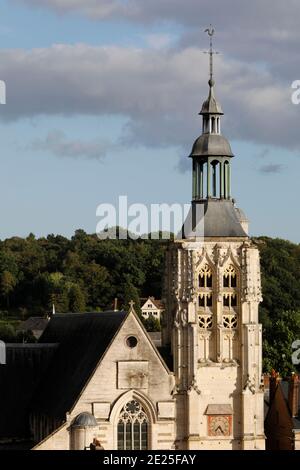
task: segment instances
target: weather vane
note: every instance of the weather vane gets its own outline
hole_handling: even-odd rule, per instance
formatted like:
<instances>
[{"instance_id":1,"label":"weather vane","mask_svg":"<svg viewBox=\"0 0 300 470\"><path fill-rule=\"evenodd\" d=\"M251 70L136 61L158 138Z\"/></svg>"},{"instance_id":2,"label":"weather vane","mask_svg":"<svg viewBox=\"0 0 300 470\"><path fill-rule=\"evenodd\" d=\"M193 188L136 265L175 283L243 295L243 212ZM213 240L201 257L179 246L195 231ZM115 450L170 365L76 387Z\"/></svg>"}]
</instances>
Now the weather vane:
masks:
<instances>
[{"instance_id":1,"label":"weather vane","mask_svg":"<svg viewBox=\"0 0 300 470\"><path fill-rule=\"evenodd\" d=\"M215 54L219 54L219 52L213 50L213 38L215 31L211 24L210 27L204 30L206 31L203 32L207 32L208 35L210 40L210 47L209 51L204 51L204 53L208 53L210 56L210 81L212 85L213 83L213 55Z\"/></svg>"}]
</instances>

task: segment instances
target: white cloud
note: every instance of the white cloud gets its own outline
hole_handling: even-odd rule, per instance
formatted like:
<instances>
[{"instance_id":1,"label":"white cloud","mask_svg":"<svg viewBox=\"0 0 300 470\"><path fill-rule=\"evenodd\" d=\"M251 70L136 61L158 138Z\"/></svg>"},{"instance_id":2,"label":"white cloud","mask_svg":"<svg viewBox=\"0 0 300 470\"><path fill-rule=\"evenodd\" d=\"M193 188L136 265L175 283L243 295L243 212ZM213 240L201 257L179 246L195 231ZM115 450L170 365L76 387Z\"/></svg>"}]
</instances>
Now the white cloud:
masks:
<instances>
[{"instance_id":1,"label":"white cloud","mask_svg":"<svg viewBox=\"0 0 300 470\"><path fill-rule=\"evenodd\" d=\"M252 28L253 33L260 31L262 35L266 30L270 30L274 38L286 39L286 33L298 25L298 15L300 7L298 0L285 0L285 2L274 2L274 0L253 0L249 2L238 0L150 0L40 0L13 0L16 2L42 8L48 8L60 13L79 13L94 19L122 19L142 22L173 21L181 25L200 29L212 22L217 28L234 32L240 31L240 37Z\"/></svg>"},{"instance_id":2,"label":"white cloud","mask_svg":"<svg viewBox=\"0 0 300 470\"><path fill-rule=\"evenodd\" d=\"M77 158L84 158L102 160L112 146L108 142L90 141L83 141L78 139L69 141L63 131L57 130L53 130L43 139L39 139L33 142L30 146L32 150L50 152L58 157Z\"/></svg>"},{"instance_id":3,"label":"white cloud","mask_svg":"<svg viewBox=\"0 0 300 470\"><path fill-rule=\"evenodd\" d=\"M59 13L67 13L71 12L80 13L89 17L96 17L97 19L101 19L121 14L124 15L126 9L124 4L125 2L121 0L41 0L19 0L15 0L21 3L25 3L35 7L52 9Z\"/></svg>"},{"instance_id":4,"label":"white cloud","mask_svg":"<svg viewBox=\"0 0 300 470\"><path fill-rule=\"evenodd\" d=\"M299 0L287 0L283 2L271 0L253 0L249 2L237 0L107 0L13 0L16 2L42 8L49 8L59 13L76 13L94 20L122 20L144 25L156 23L162 25L174 23L180 27L181 33L181 44L183 48L194 46L203 47L208 43L202 31L212 22L216 29L216 47L230 55L244 61L259 62L271 68L275 74L279 74L283 77L289 76L291 80L296 79L300 60L300 31L299 26L300 4Z\"/></svg>"},{"instance_id":5,"label":"white cloud","mask_svg":"<svg viewBox=\"0 0 300 470\"><path fill-rule=\"evenodd\" d=\"M156 49L162 49L166 48L171 45L173 41L173 37L171 35L161 33L163 34L150 34L145 36L146 42L151 48Z\"/></svg>"},{"instance_id":6,"label":"white cloud","mask_svg":"<svg viewBox=\"0 0 300 470\"><path fill-rule=\"evenodd\" d=\"M1 74L7 85L7 105L2 108L1 119L13 119L42 115L99 115L99 122L102 115L121 115L127 117L127 124L124 130L122 142L128 145L182 147L187 154L195 137L200 133L201 121L197 114L208 92L208 57L196 48L158 50L118 47L94 47L82 44L72 46L62 45L28 51L20 50L0 50ZM290 83L284 83L266 70L219 55L216 64L216 93L225 111L222 128L225 134L232 138L299 150L298 126L300 107L292 105Z\"/></svg>"}]
</instances>

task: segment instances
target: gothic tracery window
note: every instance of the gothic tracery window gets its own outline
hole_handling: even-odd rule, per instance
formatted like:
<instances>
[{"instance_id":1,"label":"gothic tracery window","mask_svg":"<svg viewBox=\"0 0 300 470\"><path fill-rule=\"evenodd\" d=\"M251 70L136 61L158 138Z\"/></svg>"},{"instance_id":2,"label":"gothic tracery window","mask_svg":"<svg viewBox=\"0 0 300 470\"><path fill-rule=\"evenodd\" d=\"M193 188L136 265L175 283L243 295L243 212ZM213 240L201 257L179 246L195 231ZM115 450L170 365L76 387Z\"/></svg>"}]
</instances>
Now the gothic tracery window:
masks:
<instances>
[{"instance_id":1,"label":"gothic tracery window","mask_svg":"<svg viewBox=\"0 0 300 470\"><path fill-rule=\"evenodd\" d=\"M203 309L207 309L213 307L213 290L212 292L213 284L213 280L212 271L208 264L205 264L200 270L198 276L198 308Z\"/></svg>"},{"instance_id":2,"label":"gothic tracery window","mask_svg":"<svg viewBox=\"0 0 300 470\"><path fill-rule=\"evenodd\" d=\"M212 307L212 293L200 293L198 296L198 306L201 308L207 308Z\"/></svg>"},{"instance_id":3,"label":"gothic tracery window","mask_svg":"<svg viewBox=\"0 0 300 470\"><path fill-rule=\"evenodd\" d=\"M224 293L223 296L223 305L224 307L228 307L230 309L236 307L237 307L237 297L236 293Z\"/></svg>"},{"instance_id":4,"label":"gothic tracery window","mask_svg":"<svg viewBox=\"0 0 300 470\"><path fill-rule=\"evenodd\" d=\"M148 446L148 436L149 420L141 404L135 400L131 400L125 404L120 413L118 424L118 450L147 450Z\"/></svg>"},{"instance_id":5,"label":"gothic tracery window","mask_svg":"<svg viewBox=\"0 0 300 470\"><path fill-rule=\"evenodd\" d=\"M223 327L227 329L237 329L237 320L236 307L238 306L238 302L237 285L238 287L237 278L237 271L233 265L229 265L224 271L223 276L223 305L224 309L223 316Z\"/></svg>"},{"instance_id":6,"label":"gothic tracery window","mask_svg":"<svg viewBox=\"0 0 300 470\"><path fill-rule=\"evenodd\" d=\"M227 329L236 329L237 327L237 315L233 314L234 315L227 314L229 315L223 315L223 327Z\"/></svg>"},{"instance_id":7,"label":"gothic tracery window","mask_svg":"<svg viewBox=\"0 0 300 470\"><path fill-rule=\"evenodd\" d=\"M213 322L212 315L199 315L198 319L198 323L200 328L203 329L207 330L212 328L213 326Z\"/></svg>"},{"instance_id":8,"label":"gothic tracery window","mask_svg":"<svg viewBox=\"0 0 300 470\"><path fill-rule=\"evenodd\" d=\"M237 286L237 276L235 268L231 265L230 265L225 269L223 277L223 287L228 288L236 288Z\"/></svg>"},{"instance_id":9,"label":"gothic tracery window","mask_svg":"<svg viewBox=\"0 0 300 470\"><path fill-rule=\"evenodd\" d=\"M212 288L212 272L210 268L206 263L201 270L200 269L198 278L199 282L199 287L202 288Z\"/></svg>"}]
</instances>

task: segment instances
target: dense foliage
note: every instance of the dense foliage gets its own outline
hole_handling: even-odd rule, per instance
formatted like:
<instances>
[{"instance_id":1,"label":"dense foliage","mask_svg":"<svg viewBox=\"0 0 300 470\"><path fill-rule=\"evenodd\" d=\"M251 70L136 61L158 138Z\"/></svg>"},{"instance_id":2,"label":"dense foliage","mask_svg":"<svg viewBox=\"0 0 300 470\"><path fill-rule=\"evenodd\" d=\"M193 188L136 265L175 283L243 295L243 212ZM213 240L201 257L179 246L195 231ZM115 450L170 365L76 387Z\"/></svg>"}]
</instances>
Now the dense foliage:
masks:
<instances>
[{"instance_id":1,"label":"dense foliage","mask_svg":"<svg viewBox=\"0 0 300 470\"><path fill-rule=\"evenodd\" d=\"M53 303L57 312L99 311L112 308L116 297L120 308L127 306L130 300L134 301L137 309L139 309L139 298L150 295L161 298L161 284L164 261L164 252L167 245L167 241L135 240L129 239L123 240L99 240L96 235L88 235L82 230L77 230L71 240L61 236L50 235L46 238L37 239L31 234L25 239L16 237L0 242L0 310L21 319L31 315L43 315L51 312Z\"/></svg>"},{"instance_id":2,"label":"dense foliage","mask_svg":"<svg viewBox=\"0 0 300 470\"><path fill-rule=\"evenodd\" d=\"M300 245L294 244L288 241L263 237L254 240L259 248L261 257L262 279L263 301L260 307L260 320L263 326L263 347L264 369L269 372L273 367L283 375L297 369L292 362L291 357L293 352L292 345L295 340L300 339Z\"/></svg>"},{"instance_id":3,"label":"dense foliage","mask_svg":"<svg viewBox=\"0 0 300 470\"><path fill-rule=\"evenodd\" d=\"M112 308L115 297L119 308L127 307L130 300L134 300L136 308L139 312L139 298L150 295L160 299L161 293L165 252L168 242L155 240L133 240L129 238L124 240L99 240L96 235L88 235L82 230L77 230L71 239L56 235L50 235L46 238L37 239L31 234L26 239L15 237L0 242L0 331L3 337L18 339L11 326L6 324L8 320L20 320L32 315L45 315L51 312L53 303L57 312L99 311ZM300 246L284 240L261 237L254 240L260 250L262 270L263 302L260 307L260 320L263 324L264 370L276 369L283 373L287 373L295 368L291 360L293 340L300 339ZM159 325L149 324L148 328L156 330Z\"/></svg>"}]
</instances>

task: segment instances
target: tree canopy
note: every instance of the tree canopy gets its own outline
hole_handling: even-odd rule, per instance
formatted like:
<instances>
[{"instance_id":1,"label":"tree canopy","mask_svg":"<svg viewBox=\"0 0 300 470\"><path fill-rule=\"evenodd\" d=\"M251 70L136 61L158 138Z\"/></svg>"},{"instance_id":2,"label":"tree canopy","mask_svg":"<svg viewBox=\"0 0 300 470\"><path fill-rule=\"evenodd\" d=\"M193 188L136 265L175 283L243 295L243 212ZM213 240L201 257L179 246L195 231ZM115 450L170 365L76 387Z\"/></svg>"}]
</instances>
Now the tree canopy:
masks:
<instances>
[{"instance_id":1,"label":"tree canopy","mask_svg":"<svg viewBox=\"0 0 300 470\"><path fill-rule=\"evenodd\" d=\"M262 275L262 283L263 301L260 307L260 320L263 326L263 356L264 370L270 372L272 367L284 375L297 370L297 365L292 363L292 344L295 340L300 339L300 245L296 244L280 239L274 239L267 237L260 237L254 240L260 251Z\"/></svg>"},{"instance_id":2,"label":"tree canopy","mask_svg":"<svg viewBox=\"0 0 300 470\"><path fill-rule=\"evenodd\" d=\"M129 239L123 240L99 240L96 235L88 235L82 230L77 230L71 240L59 235L50 235L45 238L36 239L32 233L26 239L15 237L0 242L0 310L16 316L45 315L52 311L53 303L58 313L112 309L115 297L119 308L127 308L130 300L135 301L135 307L139 311L139 298L150 295L160 298L164 260L164 254L168 241L136 240Z\"/></svg>"}]
</instances>

